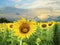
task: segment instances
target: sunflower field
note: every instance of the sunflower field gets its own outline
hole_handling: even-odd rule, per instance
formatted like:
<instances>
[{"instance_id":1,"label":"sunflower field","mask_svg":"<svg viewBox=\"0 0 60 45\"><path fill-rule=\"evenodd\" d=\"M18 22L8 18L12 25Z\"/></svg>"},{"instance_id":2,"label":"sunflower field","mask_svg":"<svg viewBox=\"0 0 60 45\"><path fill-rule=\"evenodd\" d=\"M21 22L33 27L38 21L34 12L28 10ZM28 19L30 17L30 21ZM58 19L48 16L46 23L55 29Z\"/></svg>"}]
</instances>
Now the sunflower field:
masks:
<instances>
[{"instance_id":1,"label":"sunflower field","mask_svg":"<svg viewBox=\"0 0 60 45\"><path fill-rule=\"evenodd\" d=\"M53 22L55 21L47 22L38 22L34 20L27 20L24 18L20 19L22 20L15 21L12 23L0 23L0 45L60 45L60 22Z\"/></svg>"}]
</instances>

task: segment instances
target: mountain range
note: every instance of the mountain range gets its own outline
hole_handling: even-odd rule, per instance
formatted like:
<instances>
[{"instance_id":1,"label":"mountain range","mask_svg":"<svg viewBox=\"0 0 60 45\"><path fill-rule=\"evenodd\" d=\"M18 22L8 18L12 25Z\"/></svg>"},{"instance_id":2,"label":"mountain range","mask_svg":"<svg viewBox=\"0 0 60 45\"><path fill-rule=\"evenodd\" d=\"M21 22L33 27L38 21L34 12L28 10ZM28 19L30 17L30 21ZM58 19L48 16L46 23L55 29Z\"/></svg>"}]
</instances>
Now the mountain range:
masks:
<instances>
[{"instance_id":1,"label":"mountain range","mask_svg":"<svg viewBox=\"0 0 60 45\"><path fill-rule=\"evenodd\" d=\"M48 20L40 20L38 17L38 13L37 15L35 11L38 11L35 9L18 9L14 7L2 7L4 8L0 8L0 18L3 17L9 20L16 20L20 19L21 16L26 17L28 19L32 18L33 20L33 18L37 21L52 21L52 20L56 21L60 21L60 14L57 16L48 16L50 17L46 19ZM39 8L38 10L40 10Z\"/></svg>"}]
</instances>

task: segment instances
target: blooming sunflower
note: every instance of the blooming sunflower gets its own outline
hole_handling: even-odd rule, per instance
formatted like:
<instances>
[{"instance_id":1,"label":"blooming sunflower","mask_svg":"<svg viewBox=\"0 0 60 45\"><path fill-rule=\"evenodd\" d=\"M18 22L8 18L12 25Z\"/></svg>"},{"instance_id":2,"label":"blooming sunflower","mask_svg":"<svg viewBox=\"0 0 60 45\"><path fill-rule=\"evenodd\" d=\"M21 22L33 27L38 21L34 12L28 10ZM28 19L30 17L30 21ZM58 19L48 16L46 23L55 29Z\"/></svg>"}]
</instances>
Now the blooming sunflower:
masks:
<instances>
[{"instance_id":1,"label":"blooming sunflower","mask_svg":"<svg viewBox=\"0 0 60 45\"><path fill-rule=\"evenodd\" d=\"M54 26L55 22L48 22L48 26L50 27Z\"/></svg>"},{"instance_id":2,"label":"blooming sunflower","mask_svg":"<svg viewBox=\"0 0 60 45\"><path fill-rule=\"evenodd\" d=\"M0 29L3 33L5 31L7 27L6 28L6 23L1 23L0 25Z\"/></svg>"},{"instance_id":3,"label":"blooming sunflower","mask_svg":"<svg viewBox=\"0 0 60 45\"><path fill-rule=\"evenodd\" d=\"M43 23L43 22L39 24L40 28L43 29L47 29L48 27L47 23Z\"/></svg>"},{"instance_id":4,"label":"blooming sunflower","mask_svg":"<svg viewBox=\"0 0 60 45\"><path fill-rule=\"evenodd\" d=\"M24 18L22 18L22 19L16 22L15 21L14 27L14 31L16 36L18 36L18 37L23 39L24 38L29 38L32 34L36 32L36 24L34 22L30 21L28 21Z\"/></svg>"},{"instance_id":5,"label":"blooming sunflower","mask_svg":"<svg viewBox=\"0 0 60 45\"><path fill-rule=\"evenodd\" d=\"M7 23L7 27L9 30L13 30L14 28L13 29L14 23Z\"/></svg>"}]
</instances>

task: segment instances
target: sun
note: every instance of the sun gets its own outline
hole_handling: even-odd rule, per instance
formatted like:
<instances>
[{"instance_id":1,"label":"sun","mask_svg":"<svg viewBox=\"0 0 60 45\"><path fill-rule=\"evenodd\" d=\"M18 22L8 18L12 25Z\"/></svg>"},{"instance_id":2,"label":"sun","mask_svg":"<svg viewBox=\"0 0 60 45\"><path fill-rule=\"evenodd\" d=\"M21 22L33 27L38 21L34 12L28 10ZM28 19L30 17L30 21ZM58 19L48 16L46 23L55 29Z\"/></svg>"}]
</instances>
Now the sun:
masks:
<instances>
[{"instance_id":1,"label":"sun","mask_svg":"<svg viewBox=\"0 0 60 45\"><path fill-rule=\"evenodd\" d=\"M39 18L39 19L43 21L47 20L49 17L49 15L43 14L37 17Z\"/></svg>"},{"instance_id":2,"label":"sun","mask_svg":"<svg viewBox=\"0 0 60 45\"><path fill-rule=\"evenodd\" d=\"M22 18L22 20L20 20L16 22L15 21L14 28L15 26L14 31L16 36L18 36L18 37L23 39L24 38L28 38L36 32L36 24L34 22L26 20L25 18Z\"/></svg>"}]
</instances>

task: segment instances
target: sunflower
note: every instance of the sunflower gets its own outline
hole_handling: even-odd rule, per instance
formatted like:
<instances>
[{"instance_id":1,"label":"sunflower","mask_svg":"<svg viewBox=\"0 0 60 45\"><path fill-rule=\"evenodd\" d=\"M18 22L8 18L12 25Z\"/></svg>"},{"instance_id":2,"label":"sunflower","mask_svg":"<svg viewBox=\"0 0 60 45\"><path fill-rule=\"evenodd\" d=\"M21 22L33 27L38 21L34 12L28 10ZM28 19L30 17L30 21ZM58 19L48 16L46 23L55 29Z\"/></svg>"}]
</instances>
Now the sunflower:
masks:
<instances>
[{"instance_id":1,"label":"sunflower","mask_svg":"<svg viewBox=\"0 0 60 45\"><path fill-rule=\"evenodd\" d=\"M48 22L48 26L50 27L54 26L55 22Z\"/></svg>"},{"instance_id":2,"label":"sunflower","mask_svg":"<svg viewBox=\"0 0 60 45\"><path fill-rule=\"evenodd\" d=\"M6 28L6 23L1 23L0 25L0 29L3 33L5 31L7 27Z\"/></svg>"},{"instance_id":3,"label":"sunflower","mask_svg":"<svg viewBox=\"0 0 60 45\"><path fill-rule=\"evenodd\" d=\"M9 30L13 30L14 23L7 23L7 27Z\"/></svg>"},{"instance_id":4,"label":"sunflower","mask_svg":"<svg viewBox=\"0 0 60 45\"><path fill-rule=\"evenodd\" d=\"M43 29L47 29L48 27L47 23L43 23L43 22L39 24L40 28Z\"/></svg>"},{"instance_id":5,"label":"sunflower","mask_svg":"<svg viewBox=\"0 0 60 45\"><path fill-rule=\"evenodd\" d=\"M23 39L24 38L29 38L32 34L36 32L36 24L34 22L30 21L28 21L24 18L22 18L22 19L16 22L15 21L14 27L14 31L16 36L18 36L18 37Z\"/></svg>"}]
</instances>

